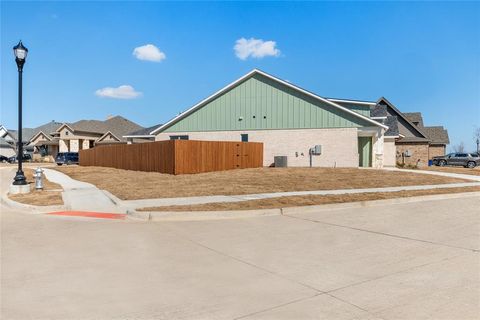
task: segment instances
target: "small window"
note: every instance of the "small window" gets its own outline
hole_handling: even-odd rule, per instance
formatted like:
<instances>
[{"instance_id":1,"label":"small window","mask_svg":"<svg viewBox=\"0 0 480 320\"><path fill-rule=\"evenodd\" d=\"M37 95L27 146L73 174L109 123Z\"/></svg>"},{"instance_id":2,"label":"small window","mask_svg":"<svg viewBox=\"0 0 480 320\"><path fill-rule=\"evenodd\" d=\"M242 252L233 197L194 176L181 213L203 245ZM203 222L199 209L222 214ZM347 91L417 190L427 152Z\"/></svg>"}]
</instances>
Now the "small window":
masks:
<instances>
[{"instance_id":1,"label":"small window","mask_svg":"<svg viewBox=\"0 0 480 320\"><path fill-rule=\"evenodd\" d=\"M463 158L465 157L468 157L468 155L463 153L458 153L454 156Z\"/></svg>"},{"instance_id":2,"label":"small window","mask_svg":"<svg viewBox=\"0 0 480 320\"><path fill-rule=\"evenodd\" d=\"M187 135L172 135L174 136L170 136L170 140L189 140L189 136Z\"/></svg>"},{"instance_id":3,"label":"small window","mask_svg":"<svg viewBox=\"0 0 480 320\"><path fill-rule=\"evenodd\" d=\"M248 134L241 134L241 141L244 142L248 142Z\"/></svg>"}]
</instances>

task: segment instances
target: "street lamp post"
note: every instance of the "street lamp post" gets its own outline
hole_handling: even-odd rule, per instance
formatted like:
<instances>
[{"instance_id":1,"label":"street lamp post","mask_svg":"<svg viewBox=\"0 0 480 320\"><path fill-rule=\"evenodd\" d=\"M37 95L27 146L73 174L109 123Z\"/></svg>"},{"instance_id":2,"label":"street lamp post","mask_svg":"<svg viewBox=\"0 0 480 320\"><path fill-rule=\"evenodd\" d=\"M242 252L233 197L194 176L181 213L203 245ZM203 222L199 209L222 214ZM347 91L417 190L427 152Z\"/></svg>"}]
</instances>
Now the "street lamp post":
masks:
<instances>
[{"instance_id":1,"label":"street lamp post","mask_svg":"<svg viewBox=\"0 0 480 320\"><path fill-rule=\"evenodd\" d=\"M18 129L17 144L18 142L17 153L18 169L16 175L14 179L13 185L19 185L17 186L27 185L27 182L24 173L22 169L23 155L23 148L22 125L22 81L23 67L25 63L28 51L27 47L24 47L21 41L13 48L16 62L18 70Z\"/></svg>"}]
</instances>

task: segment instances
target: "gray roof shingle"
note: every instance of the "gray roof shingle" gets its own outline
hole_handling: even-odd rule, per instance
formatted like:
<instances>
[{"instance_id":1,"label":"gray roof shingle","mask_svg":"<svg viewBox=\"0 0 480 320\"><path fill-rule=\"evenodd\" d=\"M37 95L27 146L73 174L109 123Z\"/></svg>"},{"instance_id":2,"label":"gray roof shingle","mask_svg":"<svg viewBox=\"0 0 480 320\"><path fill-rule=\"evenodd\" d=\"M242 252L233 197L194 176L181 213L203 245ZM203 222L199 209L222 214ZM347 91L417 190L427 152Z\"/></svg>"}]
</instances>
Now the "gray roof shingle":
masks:
<instances>
[{"instance_id":1,"label":"gray roof shingle","mask_svg":"<svg viewBox=\"0 0 480 320\"><path fill-rule=\"evenodd\" d=\"M449 144L449 140L448 131L441 126L430 126L428 127L424 127L424 130L431 140L432 145L433 144Z\"/></svg>"},{"instance_id":2,"label":"gray roof shingle","mask_svg":"<svg viewBox=\"0 0 480 320\"><path fill-rule=\"evenodd\" d=\"M146 128L145 128L127 133L125 136L143 136L150 135L150 131L151 132L157 128L158 128L163 124L159 124Z\"/></svg>"},{"instance_id":3,"label":"gray roof shingle","mask_svg":"<svg viewBox=\"0 0 480 320\"><path fill-rule=\"evenodd\" d=\"M387 131L385 132L385 136L391 136L389 137L395 136L399 136L398 120L396 116L387 116L384 123L386 125L389 127Z\"/></svg>"},{"instance_id":4,"label":"gray roof shingle","mask_svg":"<svg viewBox=\"0 0 480 320\"><path fill-rule=\"evenodd\" d=\"M74 123L68 124L70 127L76 131L87 132L92 132L96 133L103 134L109 131L123 141L126 140L122 137L132 131L142 130L144 128L139 125L121 116L116 116L108 119L104 121L96 120L81 120Z\"/></svg>"},{"instance_id":5,"label":"gray roof shingle","mask_svg":"<svg viewBox=\"0 0 480 320\"><path fill-rule=\"evenodd\" d=\"M370 115L372 118L379 117L386 117L387 115L387 106L384 104L377 103L370 111Z\"/></svg>"},{"instance_id":6,"label":"gray roof shingle","mask_svg":"<svg viewBox=\"0 0 480 320\"><path fill-rule=\"evenodd\" d=\"M62 123L54 121L50 122L35 128L23 128L22 131L22 139L24 142L28 142L36 135L40 132L42 132L51 137L51 133L55 132L62 124ZM14 139L17 140L18 138L18 130L9 130L9 132Z\"/></svg>"},{"instance_id":7,"label":"gray roof shingle","mask_svg":"<svg viewBox=\"0 0 480 320\"><path fill-rule=\"evenodd\" d=\"M421 113L422 112L411 112L409 113L403 113L406 118L413 123L418 126L422 128L424 127L423 121L423 117Z\"/></svg>"}]
</instances>

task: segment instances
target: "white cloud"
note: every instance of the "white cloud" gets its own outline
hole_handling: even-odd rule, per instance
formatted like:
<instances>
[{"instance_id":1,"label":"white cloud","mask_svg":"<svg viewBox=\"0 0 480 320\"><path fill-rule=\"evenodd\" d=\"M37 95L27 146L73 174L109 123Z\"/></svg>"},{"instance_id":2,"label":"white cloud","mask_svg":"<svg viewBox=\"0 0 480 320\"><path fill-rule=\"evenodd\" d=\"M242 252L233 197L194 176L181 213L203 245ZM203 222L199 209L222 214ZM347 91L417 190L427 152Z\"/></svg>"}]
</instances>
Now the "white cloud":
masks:
<instances>
[{"instance_id":1,"label":"white cloud","mask_svg":"<svg viewBox=\"0 0 480 320\"><path fill-rule=\"evenodd\" d=\"M128 85L122 85L116 88L112 87L106 87L95 91L95 95L99 97L105 98L122 99L134 99L142 95L142 93L135 90L132 86Z\"/></svg>"},{"instance_id":2,"label":"white cloud","mask_svg":"<svg viewBox=\"0 0 480 320\"><path fill-rule=\"evenodd\" d=\"M276 46L276 41L264 41L261 39L249 38L251 39L239 38L236 42L234 49L236 55L239 59L244 60L250 57L255 58L262 58L266 56L271 56L278 57L280 54L280 50Z\"/></svg>"},{"instance_id":3,"label":"white cloud","mask_svg":"<svg viewBox=\"0 0 480 320\"><path fill-rule=\"evenodd\" d=\"M166 57L166 56L164 52L163 52L153 44L146 44L146 45L138 47L137 47L133 50L133 54L137 59L142 60L157 62L159 62L167 58Z\"/></svg>"}]
</instances>

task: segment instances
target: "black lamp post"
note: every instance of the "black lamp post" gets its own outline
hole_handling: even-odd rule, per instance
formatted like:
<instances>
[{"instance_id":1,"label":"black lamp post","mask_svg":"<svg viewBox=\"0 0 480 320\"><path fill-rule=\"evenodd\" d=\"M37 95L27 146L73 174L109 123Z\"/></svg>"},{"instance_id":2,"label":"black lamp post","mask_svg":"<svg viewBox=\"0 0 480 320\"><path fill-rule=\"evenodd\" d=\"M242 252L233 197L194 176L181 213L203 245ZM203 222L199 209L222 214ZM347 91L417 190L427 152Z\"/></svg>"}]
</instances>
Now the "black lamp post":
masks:
<instances>
[{"instance_id":1,"label":"black lamp post","mask_svg":"<svg viewBox=\"0 0 480 320\"><path fill-rule=\"evenodd\" d=\"M18 79L18 134L17 141L18 145L17 150L18 170L14 179L13 185L26 185L27 183L25 176L22 169L23 155L23 148L22 125L22 81L23 67L25 63L28 51L27 47L24 47L21 40L17 45L13 47L15 59L17 65L19 78Z\"/></svg>"}]
</instances>

